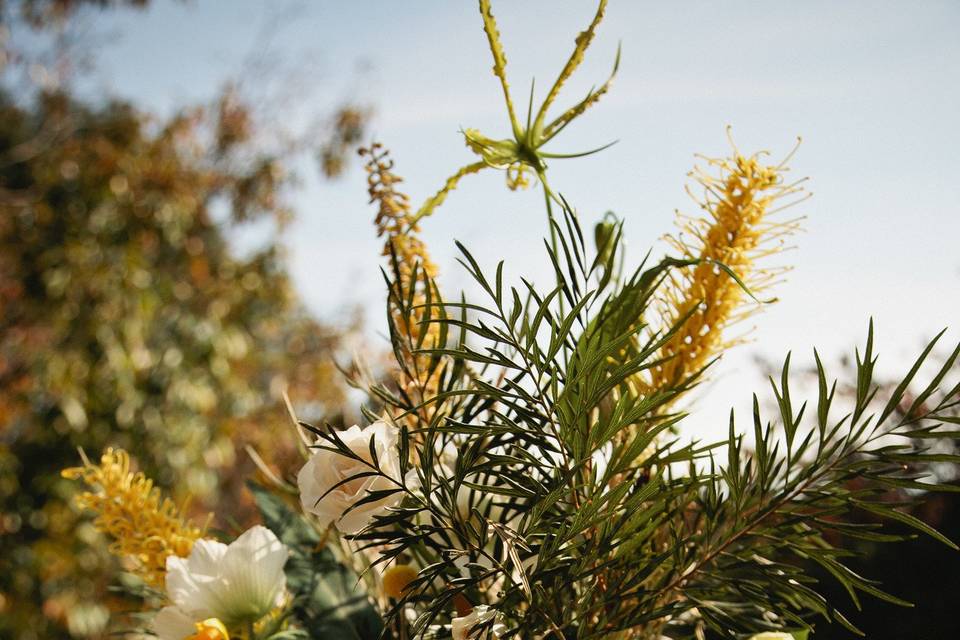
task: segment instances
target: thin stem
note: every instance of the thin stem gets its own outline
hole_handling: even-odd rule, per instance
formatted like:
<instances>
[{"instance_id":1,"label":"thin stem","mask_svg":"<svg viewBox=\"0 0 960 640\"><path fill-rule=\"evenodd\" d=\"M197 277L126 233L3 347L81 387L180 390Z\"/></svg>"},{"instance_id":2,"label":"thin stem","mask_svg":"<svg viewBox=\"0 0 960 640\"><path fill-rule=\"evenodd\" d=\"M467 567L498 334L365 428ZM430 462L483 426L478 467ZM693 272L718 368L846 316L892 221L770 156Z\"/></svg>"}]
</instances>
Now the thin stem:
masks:
<instances>
[{"instance_id":1,"label":"thin stem","mask_svg":"<svg viewBox=\"0 0 960 640\"><path fill-rule=\"evenodd\" d=\"M546 208L551 239L551 248L555 255L558 249L558 241L552 205L552 193L546 180L546 176L544 172L538 172L538 177L543 187ZM561 284L558 279L558 284Z\"/></svg>"},{"instance_id":2,"label":"thin stem","mask_svg":"<svg viewBox=\"0 0 960 640\"><path fill-rule=\"evenodd\" d=\"M538 172L538 177L543 187L549 227L551 248L553 255L559 259L558 252L558 247L557 226L553 211L552 202L555 197L547 182L545 172ZM564 299L562 295L558 296L560 316L565 315ZM563 281L562 276L558 271L556 274L556 282L558 286L563 286Z\"/></svg>"}]
</instances>

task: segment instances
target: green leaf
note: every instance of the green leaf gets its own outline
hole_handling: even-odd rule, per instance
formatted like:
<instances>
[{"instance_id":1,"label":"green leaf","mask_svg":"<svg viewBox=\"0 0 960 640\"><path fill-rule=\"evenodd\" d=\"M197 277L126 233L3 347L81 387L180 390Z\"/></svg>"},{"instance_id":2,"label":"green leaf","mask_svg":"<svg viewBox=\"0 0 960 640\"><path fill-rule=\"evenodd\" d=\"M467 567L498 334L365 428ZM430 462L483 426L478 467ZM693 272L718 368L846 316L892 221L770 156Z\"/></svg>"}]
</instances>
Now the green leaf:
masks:
<instances>
[{"instance_id":1,"label":"green leaf","mask_svg":"<svg viewBox=\"0 0 960 640\"><path fill-rule=\"evenodd\" d=\"M935 529L921 520L912 515L897 510L889 506L857 500L852 501L861 508L879 516L896 520L929 536L939 541L952 549L956 550L960 549L957 544Z\"/></svg>"},{"instance_id":2,"label":"green leaf","mask_svg":"<svg viewBox=\"0 0 960 640\"><path fill-rule=\"evenodd\" d=\"M325 547L319 547L320 537L301 515L289 508L285 502L256 483L248 483L264 522L291 550L291 555L285 567L288 587L294 597L295 618L303 624L311 638L366 640L379 637L383 629L383 622L354 572L337 561L331 551Z\"/></svg>"},{"instance_id":3,"label":"green leaf","mask_svg":"<svg viewBox=\"0 0 960 640\"><path fill-rule=\"evenodd\" d=\"M265 526L273 532L286 545L293 548L316 546L319 542L319 534L305 521L301 515L292 511L282 499L265 488L253 482L248 482L247 485L252 494Z\"/></svg>"}]
</instances>

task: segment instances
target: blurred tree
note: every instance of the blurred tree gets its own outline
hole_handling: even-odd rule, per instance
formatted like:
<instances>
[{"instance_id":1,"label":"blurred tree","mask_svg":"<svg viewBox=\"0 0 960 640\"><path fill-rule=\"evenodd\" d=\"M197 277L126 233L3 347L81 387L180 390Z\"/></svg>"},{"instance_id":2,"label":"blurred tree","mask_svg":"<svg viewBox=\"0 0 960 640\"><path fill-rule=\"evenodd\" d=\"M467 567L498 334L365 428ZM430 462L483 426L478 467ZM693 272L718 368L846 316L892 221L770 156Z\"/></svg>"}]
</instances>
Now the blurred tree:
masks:
<instances>
[{"instance_id":1,"label":"blurred tree","mask_svg":"<svg viewBox=\"0 0 960 640\"><path fill-rule=\"evenodd\" d=\"M30 109L18 107L6 96L0 96L0 386L0 559L0 590L4 611L1 632L20 629L20 637L57 637L47 622L63 623L77 636L103 626L102 587L93 578L108 559L90 546L69 541L77 520L66 499L71 489L55 476L60 467L76 459L78 445L96 453L108 443L129 449L157 481L209 504L217 498L221 474L227 483L238 440L272 444L272 423L283 426L279 395L293 385L293 396L311 404L313 415L335 413L345 398L332 365L342 335L313 321L298 302L284 269L281 248L271 242L242 260L232 253L223 233L230 220L287 219L281 191L287 177L277 158L260 157L239 165L230 158L245 138L236 110L217 110L213 151L203 142L205 115L201 109L185 113L160 127L121 102L92 110L60 94L46 94ZM93 532L81 525L79 537L89 543ZM230 213L220 220L213 214L219 208ZM87 577L78 584L67 584L80 574Z\"/></svg>"},{"instance_id":2,"label":"blurred tree","mask_svg":"<svg viewBox=\"0 0 960 640\"><path fill-rule=\"evenodd\" d=\"M126 6L140 8L147 6L150 0L23 0L15 1L9 4L19 7L20 16L35 28L41 28L59 23L67 19L82 7L95 7L103 9L118 6ZM2 12L6 0L0 0L0 12Z\"/></svg>"},{"instance_id":3,"label":"blurred tree","mask_svg":"<svg viewBox=\"0 0 960 640\"><path fill-rule=\"evenodd\" d=\"M320 139L271 148L261 142L267 133L238 91L230 85L210 107L186 109L164 123L121 100L93 106L76 101L66 86L27 93L0 88L0 638L106 637L109 613L130 606L122 594L108 594L105 570L114 571L103 540L69 501L76 486L59 478L59 469L76 463L78 446L96 455L109 444L129 449L147 473L181 500L192 497L194 511L208 510L221 499L244 505L242 478L250 474L253 463L235 453L248 443L275 461L296 453L280 395L288 391L305 417L336 422L347 397L334 363L356 326L355 317L342 328L324 327L307 312L293 291L276 231L292 218L287 198L294 155L310 149L328 176L338 175L363 132L369 112L349 105L338 111ZM15 5L31 28L70 18L79 6L145 5L141 2L34 0ZM238 256L227 240L233 226L252 223L265 231L257 249ZM0 67L27 66L31 60L6 48ZM12 5L0 6L0 15L9 16Z\"/></svg>"},{"instance_id":4,"label":"blurred tree","mask_svg":"<svg viewBox=\"0 0 960 640\"><path fill-rule=\"evenodd\" d=\"M285 426L278 399L287 388L317 416L336 412L345 398L332 363L342 335L315 322L297 301L284 268L282 248L270 241L244 259L234 256L223 234L230 222L289 218L282 195L288 176L277 157L260 157L234 162L249 126L238 105L215 110L212 128L204 110L192 110L158 126L122 102L91 110L61 94L43 94L33 108L18 107L8 96L0 96L0 377L0 558L0 596L4 610L0 633L20 628L20 637L57 637L49 622L62 623L76 636L100 629L106 613L98 601L104 589L94 578L108 558L70 537L78 522L66 499L71 489L55 477L60 467L76 458L78 445L96 453L110 442L134 452L146 472L163 484L212 504L218 496L218 474L229 483L237 445L244 441L268 450L277 448L276 430ZM92 531L81 525L78 538L89 543ZM86 582L67 583L79 569ZM207 130L215 131L213 142L203 142Z\"/></svg>"}]
</instances>

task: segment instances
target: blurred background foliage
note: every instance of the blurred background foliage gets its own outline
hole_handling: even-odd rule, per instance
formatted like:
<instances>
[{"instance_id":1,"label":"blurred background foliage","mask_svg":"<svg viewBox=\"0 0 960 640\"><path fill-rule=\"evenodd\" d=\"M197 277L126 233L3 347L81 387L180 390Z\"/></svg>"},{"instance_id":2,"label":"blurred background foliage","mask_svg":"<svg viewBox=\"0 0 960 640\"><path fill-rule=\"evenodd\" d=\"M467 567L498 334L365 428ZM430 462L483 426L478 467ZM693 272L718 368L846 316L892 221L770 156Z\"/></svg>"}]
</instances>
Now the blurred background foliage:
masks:
<instances>
[{"instance_id":1,"label":"blurred background foliage","mask_svg":"<svg viewBox=\"0 0 960 640\"><path fill-rule=\"evenodd\" d=\"M229 529L254 514L242 481L254 471L242 448L248 443L274 462L297 453L281 398L288 392L306 417L337 422L348 397L335 364L356 334L357 321L334 327L321 324L306 311L291 286L278 233L293 214L286 203L297 156L310 151L328 178L342 173L366 125L368 112L349 103L332 116L322 138L290 139L282 146L261 144L262 126L235 82L228 84L210 105L188 106L164 120L126 102L108 99L89 105L76 98L63 64L63 54L21 50L11 45L11 29L62 31L79 12L147 2L32 0L3 5L3 84L0 93L0 610L0 638L106 637L109 611L134 608L122 595L110 591L108 575L116 571L106 543L69 501L77 486L59 477L60 469L77 463L79 446L95 457L109 444L129 450L146 473L196 513L212 510L218 501L230 502L233 521L214 524ZM262 236L255 249L239 255L227 240L233 227L253 224ZM15 81L22 77L47 79L43 83Z\"/></svg>"}]
</instances>

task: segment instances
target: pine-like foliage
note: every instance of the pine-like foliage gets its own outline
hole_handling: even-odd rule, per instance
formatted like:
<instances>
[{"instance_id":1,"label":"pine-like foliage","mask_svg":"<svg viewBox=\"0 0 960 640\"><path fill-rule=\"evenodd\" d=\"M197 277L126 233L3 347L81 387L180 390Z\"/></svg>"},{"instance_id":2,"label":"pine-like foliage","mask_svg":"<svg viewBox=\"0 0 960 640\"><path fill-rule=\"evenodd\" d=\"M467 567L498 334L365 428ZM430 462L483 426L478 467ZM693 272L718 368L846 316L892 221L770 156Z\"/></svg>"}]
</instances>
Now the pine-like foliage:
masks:
<instances>
[{"instance_id":1,"label":"pine-like foliage","mask_svg":"<svg viewBox=\"0 0 960 640\"><path fill-rule=\"evenodd\" d=\"M546 249L559 277L557 287L544 293L525 281L523 287L507 287L502 262L489 277L462 245L462 263L487 295L484 301L426 303L437 309L448 346L428 351L441 384L432 421L401 425L401 477L391 478L405 499L401 507L380 518L355 540L382 553L377 565L402 557L420 567L419 574L391 613L395 616L412 602L421 613L411 631L419 634L451 618L458 597L473 605L492 601L516 638L552 633L565 637L695 637L706 628L726 638L771 629L806 629L814 613L845 622L835 604L825 602L801 568L809 560L821 565L846 586L855 605L862 594L905 603L844 566L845 553L829 542L831 532L878 541L898 539L881 531L881 520L897 520L955 547L951 541L882 498L889 488L905 487L924 492L941 488L923 482L930 463L957 462L956 456L927 453L929 439L952 436L938 425L957 422L960 385L941 389L957 358L956 350L905 411L896 411L933 344L925 350L890 399L875 403L873 327L858 361L855 405L843 413L833 406L833 383L820 367L819 394L809 410L791 397L788 358L773 389L780 415L765 419L756 400L753 421L755 451L747 451L731 414L729 440L709 446L686 445L669 435L684 416L662 410L695 379L642 395L614 393L634 375L657 365L656 354L678 328L646 338L632 311L644 309L669 272L686 263L670 259L651 267L641 267L621 283L600 286L616 252L604 264L590 257L574 215L567 211L558 254ZM371 391L401 415L421 416L421 408L381 386ZM849 525L844 517L857 509L877 515L876 525ZM334 432L317 431L331 449L351 455ZM393 301L411 321L425 314L395 297ZM634 356L624 363L616 357L630 342L641 340ZM416 349L393 327L395 350ZM375 458L368 473L380 472Z\"/></svg>"},{"instance_id":2,"label":"pine-like foliage","mask_svg":"<svg viewBox=\"0 0 960 640\"><path fill-rule=\"evenodd\" d=\"M836 544L839 536L889 543L902 538L883 530L884 522L896 521L956 549L955 544L889 500L890 489L906 489L918 501L929 491L956 489L931 483L930 465L960 462L957 456L930 451L931 440L958 436L943 424L959 424L960 390L954 367L960 346L917 392L917 376L937 340L926 348L889 398L876 398L872 321L863 352L856 352L856 395L850 407L833 406L835 385L819 362L816 399L795 401L786 357L779 380L771 380L777 415L765 416L755 395L750 450L732 413L727 441L699 445L680 438L685 416L673 401L699 383L710 364L730 344L719 333L738 315L737 304L754 297L751 286L771 284L767 274L752 275L752 260L768 252L763 243L795 227L797 222L771 223L764 218L768 203L797 191L779 175L784 166L762 167L754 155L717 162L729 172L704 184L712 219L703 222L696 251L681 243L679 255L623 273L622 223L606 220L597 227L595 246L589 247L576 213L547 186L545 156L528 143L538 129L518 126L505 77L506 60L488 2L479 3L516 139L479 148L477 134L468 131L468 144L484 158L485 167L531 167L543 184L550 226L544 246L556 279L548 288L511 276L503 262L488 271L459 242L460 262L483 294L480 298L443 299L429 267L392 258L387 274L390 338L403 378L412 352L426 369L417 374L438 381L434 395L410 395L403 384L370 386L370 395L399 430L400 474L384 472L371 439L368 459L355 453L334 430L303 424L320 438L316 448L352 458L363 470L339 482L343 485L376 475L388 479L390 488L369 492L351 510L400 494L402 501L349 539L374 560L369 573L386 572L391 565L416 567L416 578L393 592L385 628L401 637L447 636L453 619L481 606L490 608L473 633L489 632L499 638L745 638L764 631L786 631L806 638L819 615L855 629L834 602L827 602L803 567L818 564L843 585L856 607L864 594L901 605L907 602L847 567L849 552ZM603 2L556 86L577 67L603 13ZM411 227L445 199L446 187L412 218ZM646 318L661 318L664 301L676 312L650 326ZM854 524L852 513L872 513L871 524ZM692 343L703 347L682 363ZM523 161L506 151L529 150Z\"/></svg>"}]
</instances>

